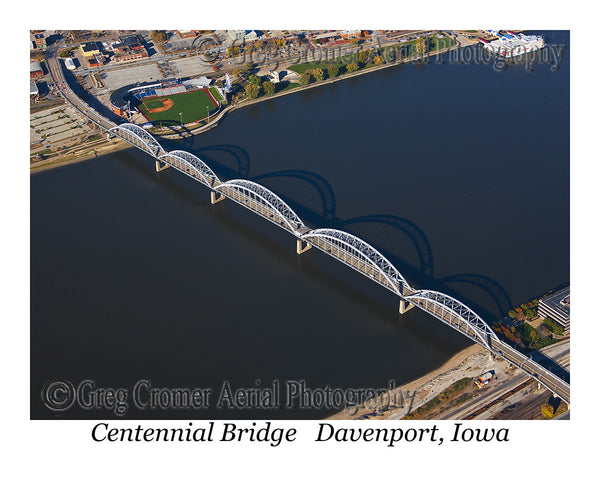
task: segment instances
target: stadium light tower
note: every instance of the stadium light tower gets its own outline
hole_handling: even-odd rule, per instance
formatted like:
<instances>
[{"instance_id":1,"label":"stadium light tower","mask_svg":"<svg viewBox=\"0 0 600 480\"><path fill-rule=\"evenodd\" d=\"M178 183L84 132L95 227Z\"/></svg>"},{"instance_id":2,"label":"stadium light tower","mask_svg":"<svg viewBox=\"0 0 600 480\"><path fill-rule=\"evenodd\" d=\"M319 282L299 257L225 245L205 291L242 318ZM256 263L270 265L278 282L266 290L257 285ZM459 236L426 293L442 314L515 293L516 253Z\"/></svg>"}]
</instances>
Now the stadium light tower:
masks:
<instances>
[{"instance_id":1,"label":"stadium light tower","mask_svg":"<svg viewBox=\"0 0 600 480\"><path fill-rule=\"evenodd\" d=\"M179 112L180 117L180 121L181 127L183 126L182 121L182 112Z\"/></svg>"},{"instance_id":2,"label":"stadium light tower","mask_svg":"<svg viewBox=\"0 0 600 480\"><path fill-rule=\"evenodd\" d=\"M209 109L208 105L206 105L207 113L207 124L209 120Z\"/></svg>"}]
</instances>

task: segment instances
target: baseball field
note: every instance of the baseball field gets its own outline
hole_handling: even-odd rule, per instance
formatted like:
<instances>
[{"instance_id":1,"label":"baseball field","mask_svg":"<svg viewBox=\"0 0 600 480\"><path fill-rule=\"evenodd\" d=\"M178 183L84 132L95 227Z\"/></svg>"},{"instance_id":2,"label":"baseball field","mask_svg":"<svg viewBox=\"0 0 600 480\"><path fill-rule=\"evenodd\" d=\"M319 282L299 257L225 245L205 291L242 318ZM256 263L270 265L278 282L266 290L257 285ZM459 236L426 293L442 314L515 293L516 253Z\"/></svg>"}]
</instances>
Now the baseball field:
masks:
<instances>
[{"instance_id":1,"label":"baseball field","mask_svg":"<svg viewBox=\"0 0 600 480\"><path fill-rule=\"evenodd\" d=\"M207 111L210 114L218 108L218 103L207 90L202 89L163 97L156 97L140 102L137 107L147 119L156 126L160 126L177 125L191 123L203 119L207 117Z\"/></svg>"}]
</instances>

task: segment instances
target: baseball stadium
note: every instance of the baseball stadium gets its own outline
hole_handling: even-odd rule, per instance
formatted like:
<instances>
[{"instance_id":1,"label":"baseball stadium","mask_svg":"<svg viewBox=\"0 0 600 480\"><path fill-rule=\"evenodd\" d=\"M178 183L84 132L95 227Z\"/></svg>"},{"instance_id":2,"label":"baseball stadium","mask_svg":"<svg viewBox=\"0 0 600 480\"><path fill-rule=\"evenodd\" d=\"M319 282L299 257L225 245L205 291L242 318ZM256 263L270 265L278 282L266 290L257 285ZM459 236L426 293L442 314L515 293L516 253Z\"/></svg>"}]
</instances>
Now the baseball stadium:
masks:
<instances>
[{"instance_id":1,"label":"baseball stadium","mask_svg":"<svg viewBox=\"0 0 600 480\"><path fill-rule=\"evenodd\" d=\"M155 127L162 127L184 125L204 120L219 109L222 97L216 87L210 87L210 79L203 78L184 81L176 80L169 80L157 83L123 87L113 92L110 99L114 111L119 115L127 117L136 110L144 116L149 124Z\"/></svg>"}]
</instances>

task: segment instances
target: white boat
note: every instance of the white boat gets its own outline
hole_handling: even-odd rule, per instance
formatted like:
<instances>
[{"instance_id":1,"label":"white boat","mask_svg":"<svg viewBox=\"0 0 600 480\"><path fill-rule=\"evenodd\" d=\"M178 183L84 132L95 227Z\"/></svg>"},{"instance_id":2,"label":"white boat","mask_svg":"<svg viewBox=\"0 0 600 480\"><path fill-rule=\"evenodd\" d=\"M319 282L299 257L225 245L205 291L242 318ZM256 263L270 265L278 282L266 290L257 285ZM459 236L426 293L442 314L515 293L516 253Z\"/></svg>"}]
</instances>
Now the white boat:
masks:
<instances>
[{"instance_id":1,"label":"white boat","mask_svg":"<svg viewBox=\"0 0 600 480\"><path fill-rule=\"evenodd\" d=\"M481 42L484 48L495 54L506 58L510 58L539 50L545 46L544 38L541 36L531 35L515 34L509 33L502 35L496 40L490 42L481 40Z\"/></svg>"}]
</instances>

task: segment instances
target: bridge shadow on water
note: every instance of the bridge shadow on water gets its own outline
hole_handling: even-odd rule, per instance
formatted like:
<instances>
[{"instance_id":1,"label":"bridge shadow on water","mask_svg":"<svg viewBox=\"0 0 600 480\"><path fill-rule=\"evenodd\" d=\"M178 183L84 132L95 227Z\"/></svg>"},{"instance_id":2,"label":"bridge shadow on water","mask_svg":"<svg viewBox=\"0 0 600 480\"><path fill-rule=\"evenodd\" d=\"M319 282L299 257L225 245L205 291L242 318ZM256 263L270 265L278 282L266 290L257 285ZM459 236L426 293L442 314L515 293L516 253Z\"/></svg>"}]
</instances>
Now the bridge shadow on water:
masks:
<instances>
[{"instance_id":1,"label":"bridge shadow on water","mask_svg":"<svg viewBox=\"0 0 600 480\"><path fill-rule=\"evenodd\" d=\"M400 216L376 214L344 219L336 215L336 196L330 182L316 172L304 170L281 170L250 177L251 160L247 151L237 145L220 144L187 150L200 158L223 180L238 178L254 181L273 191L287 203L306 224L314 228L333 228L346 231L364 240L385 255L414 288L434 290L447 294L466 304L489 323L503 318L513 306L507 291L494 280L481 274L460 273L441 278L435 278L433 251L425 233L413 222ZM150 170L151 177L159 179L170 191L177 192L197 205L198 199L175 183L165 181L164 172L157 174ZM163 141L166 149L187 149L178 141ZM143 171L145 167L137 166L136 170ZM266 234L261 241L266 241Z\"/></svg>"},{"instance_id":2,"label":"bridge shadow on water","mask_svg":"<svg viewBox=\"0 0 600 480\"><path fill-rule=\"evenodd\" d=\"M254 181L271 190L283 199L308 226L315 228L333 228L346 231L366 241L388 258L413 288L435 290L449 295L466 304L490 324L505 317L513 304L506 290L496 281L484 275L473 273L459 273L440 278L435 277L433 251L425 233L413 222L400 216L375 214L352 218L339 218L336 213L336 197L332 186L325 178L315 172L304 170L281 170L250 177L251 159L247 151L237 145L213 145L197 149L186 149L201 159L223 180L238 178ZM288 248L260 229L239 221L235 216L215 206L212 210L217 218L238 234L255 244L269 248L282 261L301 266L304 271L334 290L359 301L382 318L389 318L390 306L382 303L362 290L305 259L305 255L291 256ZM210 205L208 199L187 188L170 176L169 170L158 174L136 155L124 155L126 164L148 178L158 182L185 203L193 207L200 205ZM560 377L569 379L569 372L538 351L532 354ZM396 317L389 322L395 325L400 323L422 339L428 334L408 318ZM168 149L185 149L181 144L174 142L163 142Z\"/></svg>"}]
</instances>

